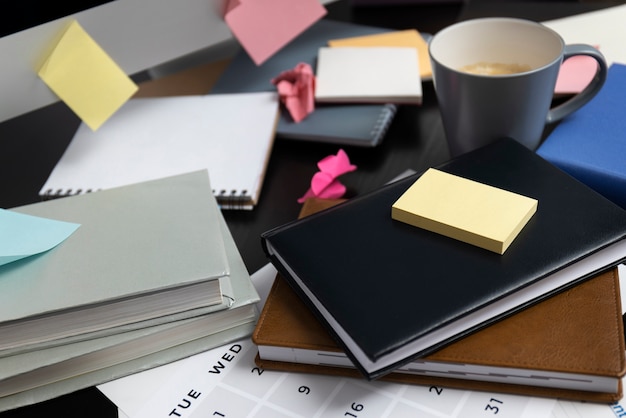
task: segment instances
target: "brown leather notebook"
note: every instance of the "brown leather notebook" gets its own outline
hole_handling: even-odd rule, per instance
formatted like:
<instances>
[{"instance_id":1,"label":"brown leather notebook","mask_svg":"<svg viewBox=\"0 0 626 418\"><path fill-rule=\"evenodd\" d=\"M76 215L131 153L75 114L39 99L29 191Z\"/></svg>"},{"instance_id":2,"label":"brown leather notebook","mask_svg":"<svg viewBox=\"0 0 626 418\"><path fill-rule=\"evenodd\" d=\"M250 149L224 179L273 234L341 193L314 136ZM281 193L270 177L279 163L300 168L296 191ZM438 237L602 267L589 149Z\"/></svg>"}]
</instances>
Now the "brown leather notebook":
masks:
<instances>
[{"instance_id":1,"label":"brown leather notebook","mask_svg":"<svg viewBox=\"0 0 626 418\"><path fill-rule=\"evenodd\" d=\"M600 402L614 402L622 397L621 377L626 373L625 349L617 267L539 303L462 339L381 379L395 382L559 398ZM264 306L252 338L259 348L256 364L266 369L362 377L358 370L354 368L330 335L283 278L279 275L275 281ZM309 199L303 206L301 217L331 206L340 201Z\"/></svg>"}]
</instances>

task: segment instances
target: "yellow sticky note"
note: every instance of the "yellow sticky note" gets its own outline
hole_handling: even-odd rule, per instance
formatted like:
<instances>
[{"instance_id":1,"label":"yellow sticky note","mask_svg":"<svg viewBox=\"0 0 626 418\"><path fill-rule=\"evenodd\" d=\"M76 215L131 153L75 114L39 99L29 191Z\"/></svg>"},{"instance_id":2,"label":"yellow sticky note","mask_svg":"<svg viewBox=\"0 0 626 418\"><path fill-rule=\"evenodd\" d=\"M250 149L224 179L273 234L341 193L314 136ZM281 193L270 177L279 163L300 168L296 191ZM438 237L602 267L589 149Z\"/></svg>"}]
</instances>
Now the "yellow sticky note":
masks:
<instances>
[{"instance_id":1,"label":"yellow sticky note","mask_svg":"<svg viewBox=\"0 0 626 418\"><path fill-rule=\"evenodd\" d=\"M39 77L94 131L103 123L137 91L138 87L90 36L84 30L77 22L73 20L38 72Z\"/></svg>"},{"instance_id":2,"label":"yellow sticky note","mask_svg":"<svg viewBox=\"0 0 626 418\"><path fill-rule=\"evenodd\" d=\"M392 218L399 221L453 238L498 253L502 255L537 210L538 200L430 168L392 205Z\"/></svg>"},{"instance_id":3,"label":"yellow sticky note","mask_svg":"<svg viewBox=\"0 0 626 418\"><path fill-rule=\"evenodd\" d=\"M397 47L412 47L417 49L418 59L421 79L426 79L432 77L432 70L428 50L428 44L419 33L417 30L411 29L407 30L402 30L370 35L360 36L331 40L327 43L331 47L369 47L374 46Z\"/></svg>"}]
</instances>

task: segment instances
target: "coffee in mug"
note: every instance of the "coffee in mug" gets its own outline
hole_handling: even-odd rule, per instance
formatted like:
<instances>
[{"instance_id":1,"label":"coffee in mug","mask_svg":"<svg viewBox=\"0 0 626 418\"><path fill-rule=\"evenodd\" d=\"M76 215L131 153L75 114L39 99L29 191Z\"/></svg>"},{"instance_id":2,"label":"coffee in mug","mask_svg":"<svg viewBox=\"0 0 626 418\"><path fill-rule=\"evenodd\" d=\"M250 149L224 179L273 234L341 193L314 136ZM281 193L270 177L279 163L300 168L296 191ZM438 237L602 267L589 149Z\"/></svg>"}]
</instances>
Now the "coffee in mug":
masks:
<instances>
[{"instance_id":1,"label":"coffee in mug","mask_svg":"<svg viewBox=\"0 0 626 418\"><path fill-rule=\"evenodd\" d=\"M480 62L462 66L459 70L463 72L466 72L474 74L491 75L513 74L528 71L532 68L528 65L524 64L510 63L484 62Z\"/></svg>"}]
</instances>

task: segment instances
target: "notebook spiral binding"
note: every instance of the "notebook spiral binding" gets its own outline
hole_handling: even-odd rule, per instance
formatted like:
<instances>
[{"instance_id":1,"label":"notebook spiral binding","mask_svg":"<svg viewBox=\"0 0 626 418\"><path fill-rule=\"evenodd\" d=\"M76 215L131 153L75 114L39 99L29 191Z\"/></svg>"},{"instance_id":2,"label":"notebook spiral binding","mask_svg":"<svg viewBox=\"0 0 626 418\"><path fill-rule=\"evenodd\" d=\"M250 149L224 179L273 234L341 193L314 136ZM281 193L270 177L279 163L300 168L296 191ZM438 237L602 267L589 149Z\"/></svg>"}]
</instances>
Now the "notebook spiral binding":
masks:
<instances>
[{"instance_id":1,"label":"notebook spiral binding","mask_svg":"<svg viewBox=\"0 0 626 418\"><path fill-rule=\"evenodd\" d=\"M77 190L70 189L64 190L60 189L56 190L51 189L47 189L44 193L41 194L42 200L49 200L57 198L65 197L90 193L95 192L102 189L75 189Z\"/></svg>"},{"instance_id":2,"label":"notebook spiral binding","mask_svg":"<svg viewBox=\"0 0 626 418\"><path fill-rule=\"evenodd\" d=\"M253 204L252 199L247 190L238 191L234 190L229 191L225 190L212 190L213 193L220 206L225 209L244 209ZM102 189L78 189L74 190L70 189L64 190L60 189L56 190L51 189L47 189L41 196L43 200L49 200L57 198L65 197L84 194L100 191Z\"/></svg>"},{"instance_id":3,"label":"notebook spiral binding","mask_svg":"<svg viewBox=\"0 0 626 418\"><path fill-rule=\"evenodd\" d=\"M370 133L373 139L378 143L386 133L393 120L397 110L397 106L394 104L385 104L381 111L379 116Z\"/></svg>"},{"instance_id":4,"label":"notebook spiral binding","mask_svg":"<svg viewBox=\"0 0 626 418\"><path fill-rule=\"evenodd\" d=\"M234 190L229 191L225 190L218 190L212 190L212 191L217 201L221 208L226 209L244 209L248 208L253 204L251 195L249 195L247 190L240 190L242 191Z\"/></svg>"}]
</instances>

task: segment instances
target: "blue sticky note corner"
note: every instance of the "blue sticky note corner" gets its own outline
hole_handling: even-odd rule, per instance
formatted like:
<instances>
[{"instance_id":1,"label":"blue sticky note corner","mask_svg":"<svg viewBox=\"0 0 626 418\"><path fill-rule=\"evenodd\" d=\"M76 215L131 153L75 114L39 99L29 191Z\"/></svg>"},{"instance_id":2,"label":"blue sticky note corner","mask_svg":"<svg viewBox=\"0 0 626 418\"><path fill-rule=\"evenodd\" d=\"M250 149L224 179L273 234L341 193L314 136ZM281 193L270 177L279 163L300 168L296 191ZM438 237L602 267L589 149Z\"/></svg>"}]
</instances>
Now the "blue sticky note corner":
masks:
<instances>
[{"instance_id":1,"label":"blue sticky note corner","mask_svg":"<svg viewBox=\"0 0 626 418\"><path fill-rule=\"evenodd\" d=\"M79 224L43 218L19 213L13 211L0 209L0 266L14 261L50 250L62 242L78 229Z\"/></svg>"}]
</instances>

